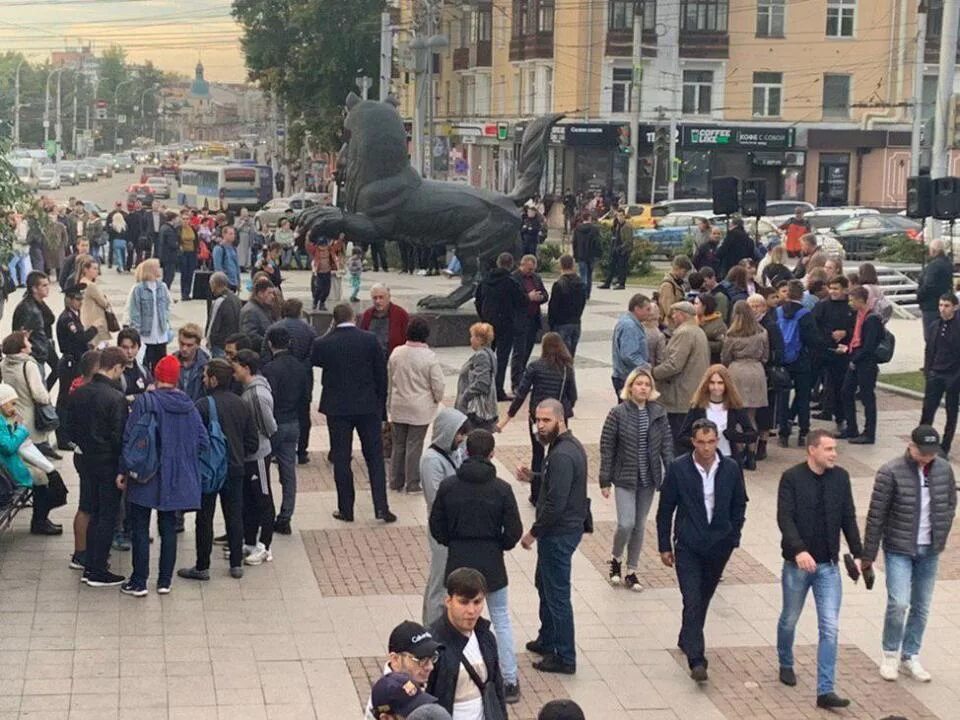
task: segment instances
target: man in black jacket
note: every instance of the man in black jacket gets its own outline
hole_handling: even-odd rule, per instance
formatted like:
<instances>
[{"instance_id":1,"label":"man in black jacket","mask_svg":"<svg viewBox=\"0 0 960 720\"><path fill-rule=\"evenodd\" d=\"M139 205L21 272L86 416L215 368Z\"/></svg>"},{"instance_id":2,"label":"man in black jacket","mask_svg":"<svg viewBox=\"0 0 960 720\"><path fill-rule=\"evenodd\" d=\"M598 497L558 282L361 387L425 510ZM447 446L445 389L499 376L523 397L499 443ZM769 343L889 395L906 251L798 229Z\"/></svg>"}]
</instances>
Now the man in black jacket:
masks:
<instances>
[{"instance_id":1,"label":"man in black jacket","mask_svg":"<svg viewBox=\"0 0 960 720\"><path fill-rule=\"evenodd\" d=\"M527 299L519 285L511 276L514 260L510 253L502 253L498 256L496 268L489 272L477 287L475 302L477 313L481 320L492 325L494 329L494 346L497 356L496 384L498 401L504 401L513 398L508 397L504 389L504 385L511 352L514 346L514 328L515 316L526 308Z\"/></svg>"},{"instance_id":2,"label":"man in black jacket","mask_svg":"<svg viewBox=\"0 0 960 720\"><path fill-rule=\"evenodd\" d=\"M548 448L542 469L542 483L537 502L535 522L521 540L522 548L529 550L537 542L537 561L535 583L538 591L540 627L536 640L527 643L526 649L544 657L532 667L543 672L570 674L576 673L576 654L573 611L571 599L571 559L581 540L589 512L586 487L587 471L587 456L581 444L566 427L564 407L558 400L548 399L540 402L535 412L538 440ZM519 474L521 480L531 480L532 474L528 468L522 468Z\"/></svg>"},{"instance_id":3,"label":"man in black jacket","mask_svg":"<svg viewBox=\"0 0 960 720\"><path fill-rule=\"evenodd\" d=\"M518 269L513 272L511 276L521 289L525 300L522 306L517 308L514 317L514 333L513 352L511 360L511 388L515 392L519 384L542 326L542 315L540 306L548 302L548 295L541 277L537 272L537 258L530 254L522 256Z\"/></svg>"},{"instance_id":4,"label":"man in black jacket","mask_svg":"<svg viewBox=\"0 0 960 720\"><path fill-rule=\"evenodd\" d=\"M941 447L944 455L948 457L956 430L960 403L960 320L957 316L958 300L954 293L948 292L941 296L939 303L939 319L933 327L931 336L926 345L924 366L926 378L923 405L920 423L924 425L932 425L942 399L945 393L946 418Z\"/></svg>"},{"instance_id":5,"label":"man in black jacket","mask_svg":"<svg viewBox=\"0 0 960 720\"><path fill-rule=\"evenodd\" d=\"M594 265L596 261L602 254L599 228L588 211L584 211L582 218L574 229L572 243L573 257L577 263L580 277L585 286L586 299L590 299L591 294Z\"/></svg>"},{"instance_id":6,"label":"man in black jacket","mask_svg":"<svg viewBox=\"0 0 960 720\"><path fill-rule=\"evenodd\" d=\"M47 390L51 389L57 378L58 359L53 339L55 318L53 311L48 306L46 301L50 291L50 282L45 272L33 271L27 275L25 292L22 299L15 309L12 321L12 330L23 330L28 332L32 348L31 354L41 367L45 364L50 365L52 371L46 381Z\"/></svg>"},{"instance_id":7,"label":"man in black jacket","mask_svg":"<svg viewBox=\"0 0 960 720\"><path fill-rule=\"evenodd\" d=\"M742 471L736 461L717 452L719 430L711 420L702 419L693 424L693 452L681 456L669 465L663 484L657 514L658 545L663 565L675 567L683 601L682 624L677 645L687 657L692 678L699 683L708 679L703 628L710 602L732 552L739 545L748 501Z\"/></svg>"},{"instance_id":8,"label":"man in black jacket","mask_svg":"<svg viewBox=\"0 0 960 720\"><path fill-rule=\"evenodd\" d=\"M857 316L850 342L838 344L837 353L849 361L841 392L847 429L839 436L854 444L875 444L877 415L875 388L878 374L877 349L884 332L883 324L878 315L868 308L868 290L862 286L850 291L850 304ZM858 433L856 402L858 396L863 404L865 417L863 434Z\"/></svg>"},{"instance_id":9,"label":"man in black jacket","mask_svg":"<svg viewBox=\"0 0 960 720\"><path fill-rule=\"evenodd\" d=\"M121 501L121 492L116 483L126 421L128 414L127 402L119 388L119 380L125 365L125 357L121 348L109 347L101 353L98 371L90 382L78 388L69 399L69 416L72 420L69 434L82 453L79 457L80 496L77 513L86 513L89 518L86 536L86 548L84 557L75 559L76 568L84 568L83 581L91 587L102 587L120 585L124 578L107 570L107 561Z\"/></svg>"},{"instance_id":10,"label":"man in black jacket","mask_svg":"<svg viewBox=\"0 0 960 720\"><path fill-rule=\"evenodd\" d=\"M212 399L226 443L228 467L226 479L220 491L203 495L201 499L201 507L196 516L196 563L193 567L178 569L178 576L185 579L208 580L213 539L213 522L218 495L225 523L231 578L243 577L243 530L242 509L244 474L244 458L256 452L259 444L257 431L252 412L244 401L230 390L234 370L227 360L219 358L210 361L204 368L203 383L208 394L195 402L205 428L210 429L210 403Z\"/></svg>"},{"instance_id":11,"label":"man in black jacket","mask_svg":"<svg viewBox=\"0 0 960 720\"><path fill-rule=\"evenodd\" d=\"M227 276L222 272L215 272L210 275L209 283L212 299L205 332L209 350L214 358L223 357L226 338L238 332L240 325L240 314L242 303L238 296L230 290Z\"/></svg>"},{"instance_id":12,"label":"man in black jacket","mask_svg":"<svg viewBox=\"0 0 960 720\"><path fill-rule=\"evenodd\" d=\"M799 280L790 280L787 286L787 301L776 310L777 323L784 341L783 366L790 376L795 393L794 406L790 404L790 387L782 389L778 401L778 444L782 447L788 447L792 415L795 410L799 426L798 446L804 446L806 436L810 428L810 398L812 386L812 356L823 343L811 313L802 304L804 289L803 282Z\"/></svg>"},{"instance_id":13,"label":"man in black jacket","mask_svg":"<svg viewBox=\"0 0 960 720\"><path fill-rule=\"evenodd\" d=\"M274 400L274 415L279 429L271 440L274 455L277 459L282 490L282 502L274 527L275 532L286 535L291 534L290 524L295 506L297 484L296 471L301 408L305 398L309 402L309 376L312 372L290 352L291 336L285 327L275 326L268 330L265 341L273 359L264 365L262 372L270 384Z\"/></svg>"},{"instance_id":14,"label":"man in black jacket","mask_svg":"<svg viewBox=\"0 0 960 720\"><path fill-rule=\"evenodd\" d=\"M157 242L157 250L162 269L162 279L165 285L170 289L177 270L180 242L180 215L173 211L167 211L160 229Z\"/></svg>"},{"instance_id":15,"label":"man in black jacket","mask_svg":"<svg viewBox=\"0 0 960 720\"><path fill-rule=\"evenodd\" d=\"M456 475L444 480L439 487L429 518L430 533L437 542L448 548L445 576L449 576L456 568L469 567L482 572L487 587L486 598L489 612L501 650L501 665L506 701L511 704L519 700L518 668L513 648L513 637L507 593L508 580L503 555L516 545L522 534L522 523L511 485L496 476L496 469L491 462L495 445L494 436L486 430L476 429L468 435L466 445L468 458L457 470Z\"/></svg>"},{"instance_id":16,"label":"man in black jacket","mask_svg":"<svg viewBox=\"0 0 960 720\"><path fill-rule=\"evenodd\" d=\"M434 640L443 645L427 684L426 691L437 698L439 704L455 717L480 717L484 715L484 694L491 693L486 700L499 704L499 717L507 718L507 712L502 675L500 671L497 639L491 631L490 622L481 617L487 590L483 574L472 568L457 568L446 578L446 614L428 627ZM485 693L481 686L490 688Z\"/></svg>"},{"instance_id":17,"label":"man in black jacket","mask_svg":"<svg viewBox=\"0 0 960 720\"><path fill-rule=\"evenodd\" d=\"M754 241L745 230L743 219L736 216L732 221L731 226L726 235L723 242L716 252L716 257L720 264L719 276L725 279L730 269L738 265L741 260L746 259L754 260L756 246Z\"/></svg>"},{"instance_id":18,"label":"man in black jacket","mask_svg":"<svg viewBox=\"0 0 960 720\"><path fill-rule=\"evenodd\" d=\"M828 286L829 297L818 302L814 307L812 314L824 346L817 354L817 365L822 369L824 377L824 386L821 396L822 411L813 417L822 420L836 420L839 432L843 431L844 418L841 397L841 389L847 366L846 359L835 352L839 343L848 343L852 336L855 318L855 313L850 306L847 294L848 282L846 276L840 275L830 280ZM820 373L814 370L814 376Z\"/></svg>"},{"instance_id":19,"label":"man in black jacket","mask_svg":"<svg viewBox=\"0 0 960 720\"><path fill-rule=\"evenodd\" d=\"M387 495L381 431L381 425L386 417L387 376L386 360L375 334L357 328L350 304L340 303L333 310L333 330L314 341L311 353L312 365L322 368L322 391L319 409L327 418L339 510L333 513L333 518L346 522L354 521L354 481L351 465L352 441L354 429L358 433L370 480L376 518L388 523L394 522L397 518L389 509Z\"/></svg>"},{"instance_id":20,"label":"man in black jacket","mask_svg":"<svg viewBox=\"0 0 960 720\"><path fill-rule=\"evenodd\" d=\"M559 259L561 275L554 283L551 289L548 307L548 320L550 329L560 334L571 355L575 355L581 331L581 320L587 296L584 283L574 270L574 257L564 254Z\"/></svg>"},{"instance_id":21,"label":"man in black jacket","mask_svg":"<svg viewBox=\"0 0 960 720\"><path fill-rule=\"evenodd\" d=\"M919 278L916 298L922 314L923 334L925 343L929 343L931 332L939 318L938 309L939 299L945 294L953 291L953 266L951 260L946 256L943 241L939 239L934 239L929 244L929 251L930 259Z\"/></svg>"},{"instance_id":22,"label":"man in black jacket","mask_svg":"<svg viewBox=\"0 0 960 720\"><path fill-rule=\"evenodd\" d=\"M833 691L837 651L838 625L842 590L839 564L840 534L842 530L851 554L857 558L861 557L862 549L849 475L844 469L836 465L838 443L828 431L819 428L808 435L806 461L791 468L782 475L778 489L777 520L782 536L781 544L783 560L782 583L784 603L777 627L777 645L781 682L789 686L796 685L793 650L795 629L808 592L812 587L816 602L819 637L817 660L817 706L823 708L839 708L848 706L850 701L840 697Z\"/></svg>"}]
</instances>

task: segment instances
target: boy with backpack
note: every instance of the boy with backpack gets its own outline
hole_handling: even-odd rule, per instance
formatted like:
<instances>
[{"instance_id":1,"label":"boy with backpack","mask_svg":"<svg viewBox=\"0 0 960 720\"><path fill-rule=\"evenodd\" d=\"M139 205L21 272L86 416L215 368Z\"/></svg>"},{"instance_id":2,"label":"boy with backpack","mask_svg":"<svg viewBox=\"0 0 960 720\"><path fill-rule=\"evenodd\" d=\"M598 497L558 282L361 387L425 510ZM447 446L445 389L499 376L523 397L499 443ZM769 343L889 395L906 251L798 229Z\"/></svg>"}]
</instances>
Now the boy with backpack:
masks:
<instances>
[{"instance_id":1,"label":"boy with backpack","mask_svg":"<svg viewBox=\"0 0 960 720\"><path fill-rule=\"evenodd\" d=\"M147 594L150 547L149 526L152 509L157 511L161 545L157 593L170 593L177 548L176 511L198 510L201 506L201 477L199 457L211 447L208 433L190 397L177 388L181 369L176 356L163 356L154 369L155 389L142 394L134 401L125 429L117 486L127 489L132 547L132 574L120 589L125 594L141 598Z\"/></svg>"},{"instance_id":2,"label":"boy with backpack","mask_svg":"<svg viewBox=\"0 0 960 720\"><path fill-rule=\"evenodd\" d=\"M804 447L810 427L810 398L813 380L812 354L823 345L811 312L802 305L804 290L803 281L790 279L787 286L787 299L776 311L777 324L784 341L783 367L789 375L795 395L794 406L790 405L790 387L782 389L778 404L778 444L785 449L789 444L791 411L795 409L799 427L798 447Z\"/></svg>"}]
</instances>

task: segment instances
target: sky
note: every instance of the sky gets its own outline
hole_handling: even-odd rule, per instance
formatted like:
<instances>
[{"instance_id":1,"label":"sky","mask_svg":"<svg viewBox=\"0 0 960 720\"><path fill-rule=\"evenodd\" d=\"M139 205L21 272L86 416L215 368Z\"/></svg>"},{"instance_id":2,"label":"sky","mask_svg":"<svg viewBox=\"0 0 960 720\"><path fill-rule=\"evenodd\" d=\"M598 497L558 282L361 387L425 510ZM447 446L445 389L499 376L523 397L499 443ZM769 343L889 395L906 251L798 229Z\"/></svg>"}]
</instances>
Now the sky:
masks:
<instances>
[{"instance_id":1,"label":"sky","mask_svg":"<svg viewBox=\"0 0 960 720\"><path fill-rule=\"evenodd\" d=\"M44 61L51 51L93 43L95 55L113 44L126 48L128 62L139 63L150 60L159 68L192 76L198 59L203 62L207 80L223 82L240 82L246 79L240 40L240 29L230 14L231 0L0 0L0 49L24 52L30 60Z\"/></svg>"}]
</instances>

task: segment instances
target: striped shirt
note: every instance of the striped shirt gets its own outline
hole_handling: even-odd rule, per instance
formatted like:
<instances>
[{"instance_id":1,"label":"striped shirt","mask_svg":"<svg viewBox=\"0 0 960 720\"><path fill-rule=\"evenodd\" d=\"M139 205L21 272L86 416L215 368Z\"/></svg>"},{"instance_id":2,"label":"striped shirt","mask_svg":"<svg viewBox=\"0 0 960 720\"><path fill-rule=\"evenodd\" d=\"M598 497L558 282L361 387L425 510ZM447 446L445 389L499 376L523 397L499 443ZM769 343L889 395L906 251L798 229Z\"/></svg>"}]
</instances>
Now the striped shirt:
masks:
<instances>
[{"instance_id":1,"label":"striped shirt","mask_svg":"<svg viewBox=\"0 0 960 720\"><path fill-rule=\"evenodd\" d=\"M638 442L637 446L638 460L638 487L650 487L655 483L651 476L649 464L648 442L649 426L649 412L646 406L642 407L637 407L637 412L631 413L630 417L635 419L637 426L637 434Z\"/></svg>"}]
</instances>

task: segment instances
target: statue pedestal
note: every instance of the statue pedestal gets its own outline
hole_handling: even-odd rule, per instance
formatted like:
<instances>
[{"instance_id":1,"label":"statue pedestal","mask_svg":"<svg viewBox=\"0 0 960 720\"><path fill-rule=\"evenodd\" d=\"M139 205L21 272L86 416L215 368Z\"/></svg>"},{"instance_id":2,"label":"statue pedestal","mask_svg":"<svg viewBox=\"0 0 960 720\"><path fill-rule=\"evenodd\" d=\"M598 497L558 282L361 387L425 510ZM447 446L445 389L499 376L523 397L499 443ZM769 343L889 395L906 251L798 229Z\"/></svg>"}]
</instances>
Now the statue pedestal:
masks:
<instances>
[{"instance_id":1,"label":"statue pedestal","mask_svg":"<svg viewBox=\"0 0 960 720\"><path fill-rule=\"evenodd\" d=\"M469 347L469 327L480 320L473 310L460 309L455 310L418 310L410 312L411 316L419 316L426 320L430 328L430 335L428 339L428 344L433 347ZM326 333L332 321L332 311L305 311L305 317L319 335ZM369 304L364 302L364 307L357 307L358 318Z\"/></svg>"}]
</instances>

